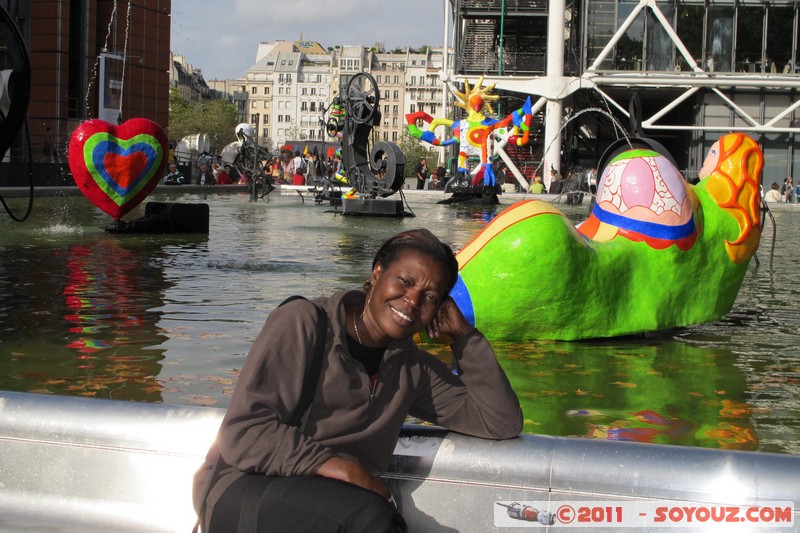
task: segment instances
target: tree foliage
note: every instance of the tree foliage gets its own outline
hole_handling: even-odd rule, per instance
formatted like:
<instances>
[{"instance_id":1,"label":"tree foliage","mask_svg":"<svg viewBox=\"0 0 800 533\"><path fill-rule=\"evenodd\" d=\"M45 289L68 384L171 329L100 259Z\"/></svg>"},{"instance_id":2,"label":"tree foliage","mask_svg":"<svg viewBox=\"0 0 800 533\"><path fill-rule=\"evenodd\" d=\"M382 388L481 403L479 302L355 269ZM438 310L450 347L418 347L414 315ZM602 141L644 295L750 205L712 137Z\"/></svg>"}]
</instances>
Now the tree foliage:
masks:
<instances>
[{"instance_id":1,"label":"tree foliage","mask_svg":"<svg viewBox=\"0 0 800 533\"><path fill-rule=\"evenodd\" d=\"M177 89L171 88L169 97L170 107L168 134L170 141L176 143L188 135L199 133L208 134L212 151L220 151L225 145L236 140L235 133L235 128L238 123L236 109L233 104L222 100L206 100L198 102L189 102L181 95Z\"/></svg>"},{"instance_id":2,"label":"tree foliage","mask_svg":"<svg viewBox=\"0 0 800 533\"><path fill-rule=\"evenodd\" d=\"M416 175L416 168L422 158L426 158L428 163L428 168L432 171L435 167L438 160L438 152L425 143L410 136L407 131L404 131L401 137L399 145L404 154L406 159L405 168L405 177L411 177Z\"/></svg>"}]
</instances>

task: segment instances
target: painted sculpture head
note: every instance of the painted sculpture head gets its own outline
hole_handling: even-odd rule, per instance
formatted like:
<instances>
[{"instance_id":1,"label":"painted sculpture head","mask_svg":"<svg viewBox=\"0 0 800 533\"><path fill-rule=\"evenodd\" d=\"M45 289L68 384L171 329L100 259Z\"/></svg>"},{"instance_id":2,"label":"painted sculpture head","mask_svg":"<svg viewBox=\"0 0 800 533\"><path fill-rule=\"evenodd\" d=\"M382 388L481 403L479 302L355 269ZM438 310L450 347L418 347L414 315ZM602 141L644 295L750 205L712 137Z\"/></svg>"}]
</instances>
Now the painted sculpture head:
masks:
<instances>
[{"instance_id":1,"label":"painted sculpture head","mask_svg":"<svg viewBox=\"0 0 800 533\"><path fill-rule=\"evenodd\" d=\"M606 164L598 185L597 198L591 219L580 231L596 241L607 241L618 235L624 235L632 240L643 241L656 249L675 244L684 249L690 247L696 235L693 218L694 204L690 191L682 175L671 159L650 148L632 148L616 155Z\"/></svg>"},{"instance_id":2,"label":"painted sculpture head","mask_svg":"<svg viewBox=\"0 0 800 533\"><path fill-rule=\"evenodd\" d=\"M739 235L734 239L725 241L726 249L731 260L736 264L746 263L758 248L761 233L760 216L761 201L759 179L763 166L763 155L757 143L751 138L741 133L731 133L723 136L712 146L700 171L700 178L706 180L708 193L720 207L735 220L739 227Z\"/></svg>"},{"instance_id":3,"label":"painted sculpture head","mask_svg":"<svg viewBox=\"0 0 800 533\"><path fill-rule=\"evenodd\" d=\"M485 117L493 114L493 110L491 102L499 100L499 95L491 94L496 84L493 84L483 87L483 77L481 77L475 85L471 86L468 80L464 82L464 92L454 90L454 95L456 99L454 105L460 107L469 113L470 120L481 120Z\"/></svg>"}]
</instances>

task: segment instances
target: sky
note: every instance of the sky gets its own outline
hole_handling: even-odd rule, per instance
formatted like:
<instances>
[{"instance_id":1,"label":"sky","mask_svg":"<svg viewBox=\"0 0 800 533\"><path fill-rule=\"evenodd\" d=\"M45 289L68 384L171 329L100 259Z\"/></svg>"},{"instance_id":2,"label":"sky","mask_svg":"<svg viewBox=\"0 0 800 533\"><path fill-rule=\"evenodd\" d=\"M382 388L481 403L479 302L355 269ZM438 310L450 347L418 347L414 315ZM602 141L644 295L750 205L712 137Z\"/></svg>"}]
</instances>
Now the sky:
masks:
<instances>
[{"instance_id":1,"label":"sky","mask_svg":"<svg viewBox=\"0 0 800 533\"><path fill-rule=\"evenodd\" d=\"M289 40L304 40L317 41L325 48L341 45L363 45L369 47L376 43L383 43L388 51L395 48L418 47L426 44L436 47L442 46L444 38L443 20L444 16L443 1L430 0L294 0L279 3L272 0L172 0L172 18L171 45L172 52L184 56L193 67L202 69L205 80L240 78L254 64L258 45L262 41Z\"/></svg>"}]
</instances>

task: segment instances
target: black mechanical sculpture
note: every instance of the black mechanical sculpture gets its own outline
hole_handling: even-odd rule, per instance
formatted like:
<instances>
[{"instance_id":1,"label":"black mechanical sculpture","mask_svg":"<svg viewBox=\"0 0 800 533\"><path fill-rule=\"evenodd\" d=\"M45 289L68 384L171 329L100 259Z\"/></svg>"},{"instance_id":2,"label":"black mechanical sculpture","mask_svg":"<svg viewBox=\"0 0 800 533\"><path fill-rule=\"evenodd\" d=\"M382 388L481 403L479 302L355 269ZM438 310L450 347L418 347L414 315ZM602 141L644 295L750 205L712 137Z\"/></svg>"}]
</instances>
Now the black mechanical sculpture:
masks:
<instances>
[{"instance_id":1,"label":"black mechanical sculpture","mask_svg":"<svg viewBox=\"0 0 800 533\"><path fill-rule=\"evenodd\" d=\"M31 84L31 73L30 62L26 45L17 25L12 17L4 7L0 5L0 161L11 147L26 120ZM23 222L31 212L33 194L32 171L30 171L30 144L28 140L28 152L30 191L28 207L24 216L18 217L11 212L4 199L0 196L0 201L13 220Z\"/></svg>"},{"instance_id":2,"label":"black mechanical sculpture","mask_svg":"<svg viewBox=\"0 0 800 533\"><path fill-rule=\"evenodd\" d=\"M353 76L347 84L344 93L340 98L345 111L339 125L329 123L327 127L329 134L332 129L342 129L342 159L348 184L357 191L355 197L343 199L343 215L405 216L401 200L380 200L392 195L401 189L404 183L405 157L400 147L391 142L379 141L370 148L370 136L373 126L380 124L381 116L379 108L380 98L377 83L370 74L362 72Z\"/></svg>"},{"instance_id":3,"label":"black mechanical sculpture","mask_svg":"<svg viewBox=\"0 0 800 533\"><path fill-rule=\"evenodd\" d=\"M0 6L0 160L4 156L16 137L25 120L28 107L31 79L30 63L25 43L21 34L14 21L6 9Z\"/></svg>"},{"instance_id":4,"label":"black mechanical sculpture","mask_svg":"<svg viewBox=\"0 0 800 533\"><path fill-rule=\"evenodd\" d=\"M254 117L256 121L255 126L247 123L239 124L236 128L235 133L237 138L241 143L239 150L233 162L233 166L240 176L246 176L251 190L251 199L262 198L275 189L270 175L267 171L267 163L272 159L272 154L263 147L259 145L257 137L259 114L255 114Z\"/></svg>"}]
</instances>

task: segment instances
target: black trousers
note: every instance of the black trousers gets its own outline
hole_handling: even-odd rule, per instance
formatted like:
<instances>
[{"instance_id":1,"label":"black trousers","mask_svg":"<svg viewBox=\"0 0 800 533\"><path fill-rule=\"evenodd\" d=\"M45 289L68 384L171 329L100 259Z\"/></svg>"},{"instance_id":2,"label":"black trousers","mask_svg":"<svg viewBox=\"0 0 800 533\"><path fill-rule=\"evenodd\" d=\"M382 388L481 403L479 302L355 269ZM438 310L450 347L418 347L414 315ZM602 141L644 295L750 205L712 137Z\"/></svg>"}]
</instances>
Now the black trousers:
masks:
<instances>
[{"instance_id":1,"label":"black trousers","mask_svg":"<svg viewBox=\"0 0 800 533\"><path fill-rule=\"evenodd\" d=\"M245 476L235 482L225 493L215 507L209 533L304 533L346 533L364 532L375 533L402 533L406 531L406 524L402 517L386 500L376 493L342 481L318 476L272 477L254 474Z\"/></svg>"}]
</instances>

